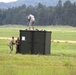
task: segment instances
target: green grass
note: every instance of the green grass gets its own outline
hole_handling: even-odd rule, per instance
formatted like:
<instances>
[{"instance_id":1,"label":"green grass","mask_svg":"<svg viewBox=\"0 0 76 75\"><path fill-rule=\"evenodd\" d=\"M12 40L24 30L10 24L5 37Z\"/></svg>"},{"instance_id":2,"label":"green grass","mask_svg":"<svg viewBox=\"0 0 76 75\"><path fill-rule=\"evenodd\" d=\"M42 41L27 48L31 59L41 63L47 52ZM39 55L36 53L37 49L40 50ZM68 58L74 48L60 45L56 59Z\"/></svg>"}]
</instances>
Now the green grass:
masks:
<instances>
[{"instance_id":1,"label":"green grass","mask_svg":"<svg viewBox=\"0 0 76 75\"><path fill-rule=\"evenodd\" d=\"M67 56L74 57L72 56L76 57L76 44L66 43L56 43L52 42L51 49L51 53L52 55L56 55L59 56L57 55L62 56Z\"/></svg>"},{"instance_id":2,"label":"green grass","mask_svg":"<svg viewBox=\"0 0 76 75\"><path fill-rule=\"evenodd\" d=\"M20 54L16 55L12 55L8 54L6 55L7 54L3 55L0 55L0 74L3 75L22 75L20 74L25 75L75 75L76 73L76 63L75 65L76 61L74 57L66 57L60 56L62 57L56 56L48 56L34 55L18 55Z\"/></svg>"},{"instance_id":3,"label":"green grass","mask_svg":"<svg viewBox=\"0 0 76 75\"><path fill-rule=\"evenodd\" d=\"M35 26L35 30L36 29L42 30L43 28L43 30L52 31L52 35L51 33L52 37L52 40L75 40L76 42L76 27L62 26ZM0 29L0 37L12 37L10 36L18 37L19 35L19 30L24 30L29 28L26 26L16 26L18 25L14 26L10 27L12 26L1 26ZM65 38L64 39L64 37L65 37Z\"/></svg>"},{"instance_id":4,"label":"green grass","mask_svg":"<svg viewBox=\"0 0 76 75\"><path fill-rule=\"evenodd\" d=\"M58 32L60 31L53 31L52 35L53 33L52 38L52 40L56 40L54 39L59 40L69 40L76 41L76 32L72 32L66 31L68 32L62 31Z\"/></svg>"},{"instance_id":5,"label":"green grass","mask_svg":"<svg viewBox=\"0 0 76 75\"><path fill-rule=\"evenodd\" d=\"M69 43L67 42L63 43L57 42L58 43L52 42L51 43L51 55L28 55L16 54L15 46L14 45L14 49L12 54L8 53L10 52L9 49L9 45L8 47L9 40L0 40L0 75L76 75L76 44ZM76 28L72 27L67 27L69 26L64 27L60 26L49 26L45 27L41 26L39 26L35 27L35 28L40 30L44 28L46 30L52 31L52 40L75 40L76 42ZM17 26L19 27L15 26L14 27L8 26L1 26L0 29L0 37L8 37L15 36L15 37L19 36L19 31L20 29L24 30L22 29L26 29L29 27L23 26Z\"/></svg>"}]
</instances>

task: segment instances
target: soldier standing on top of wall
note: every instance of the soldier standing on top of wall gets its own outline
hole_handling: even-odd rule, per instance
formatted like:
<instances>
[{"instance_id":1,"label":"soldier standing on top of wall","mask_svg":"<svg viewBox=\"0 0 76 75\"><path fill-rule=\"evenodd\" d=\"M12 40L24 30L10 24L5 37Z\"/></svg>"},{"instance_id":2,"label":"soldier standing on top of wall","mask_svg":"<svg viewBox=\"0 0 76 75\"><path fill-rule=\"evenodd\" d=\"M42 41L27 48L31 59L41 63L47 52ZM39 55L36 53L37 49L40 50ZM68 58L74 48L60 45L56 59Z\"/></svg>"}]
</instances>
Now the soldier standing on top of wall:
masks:
<instances>
[{"instance_id":1,"label":"soldier standing on top of wall","mask_svg":"<svg viewBox=\"0 0 76 75\"><path fill-rule=\"evenodd\" d=\"M29 31L32 27L33 31L34 29L35 18L34 15L30 14L29 14L28 18L29 22Z\"/></svg>"}]
</instances>

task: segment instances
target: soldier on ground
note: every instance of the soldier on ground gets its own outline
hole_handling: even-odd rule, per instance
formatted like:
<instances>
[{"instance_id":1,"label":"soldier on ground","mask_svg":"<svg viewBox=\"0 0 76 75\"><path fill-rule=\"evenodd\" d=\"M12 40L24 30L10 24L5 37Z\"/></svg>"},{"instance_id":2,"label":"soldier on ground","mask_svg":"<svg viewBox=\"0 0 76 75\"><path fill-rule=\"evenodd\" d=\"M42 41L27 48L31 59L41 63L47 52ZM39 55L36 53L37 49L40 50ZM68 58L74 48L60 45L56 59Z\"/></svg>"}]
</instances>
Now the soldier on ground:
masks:
<instances>
[{"instance_id":1,"label":"soldier on ground","mask_svg":"<svg viewBox=\"0 0 76 75\"><path fill-rule=\"evenodd\" d=\"M16 43L16 53L19 53L20 49L20 41L19 37L18 37L15 43Z\"/></svg>"},{"instance_id":2,"label":"soldier on ground","mask_svg":"<svg viewBox=\"0 0 76 75\"><path fill-rule=\"evenodd\" d=\"M9 43L10 51L11 54L13 50L13 45L15 44L14 39L14 37L12 37Z\"/></svg>"}]
</instances>

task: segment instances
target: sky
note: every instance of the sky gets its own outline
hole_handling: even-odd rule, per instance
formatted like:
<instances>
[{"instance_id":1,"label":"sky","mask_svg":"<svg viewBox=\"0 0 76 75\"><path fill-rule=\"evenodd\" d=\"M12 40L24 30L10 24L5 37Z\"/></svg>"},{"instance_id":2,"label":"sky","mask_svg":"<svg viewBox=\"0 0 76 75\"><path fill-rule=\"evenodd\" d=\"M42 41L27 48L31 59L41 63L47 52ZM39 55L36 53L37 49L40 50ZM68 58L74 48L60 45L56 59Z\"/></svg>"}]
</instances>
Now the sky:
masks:
<instances>
[{"instance_id":1,"label":"sky","mask_svg":"<svg viewBox=\"0 0 76 75\"><path fill-rule=\"evenodd\" d=\"M0 2L5 2L6 3L16 1L18 0L0 0Z\"/></svg>"}]
</instances>

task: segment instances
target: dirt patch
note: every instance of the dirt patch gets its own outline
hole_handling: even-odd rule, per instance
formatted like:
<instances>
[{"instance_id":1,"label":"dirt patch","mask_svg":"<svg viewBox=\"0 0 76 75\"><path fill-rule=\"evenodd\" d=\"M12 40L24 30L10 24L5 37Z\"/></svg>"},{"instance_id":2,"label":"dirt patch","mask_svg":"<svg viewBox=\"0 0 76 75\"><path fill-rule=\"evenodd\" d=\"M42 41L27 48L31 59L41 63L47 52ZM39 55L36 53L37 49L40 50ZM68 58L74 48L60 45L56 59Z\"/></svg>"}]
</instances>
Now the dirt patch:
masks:
<instances>
[{"instance_id":1,"label":"dirt patch","mask_svg":"<svg viewBox=\"0 0 76 75\"><path fill-rule=\"evenodd\" d=\"M68 40L70 41L66 40L51 40L51 42L55 42L62 43L75 43L76 45L76 41L72 41ZM0 37L0 39L9 40L12 38L6 37ZM15 40L17 39L16 37Z\"/></svg>"},{"instance_id":2,"label":"dirt patch","mask_svg":"<svg viewBox=\"0 0 76 75\"><path fill-rule=\"evenodd\" d=\"M9 40L12 38L6 37L0 37L0 39ZM16 39L15 37L14 39Z\"/></svg>"},{"instance_id":3,"label":"dirt patch","mask_svg":"<svg viewBox=\"0 0 76 75\"><path fill-rule=\"evenodd\" d=\"M52 40L52 42L64 43L76 43L76 41L64 40Z\"/></svg>"}]
</instances>

